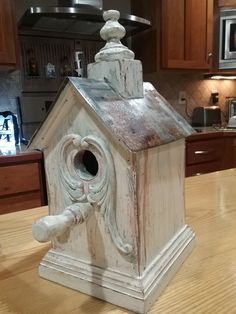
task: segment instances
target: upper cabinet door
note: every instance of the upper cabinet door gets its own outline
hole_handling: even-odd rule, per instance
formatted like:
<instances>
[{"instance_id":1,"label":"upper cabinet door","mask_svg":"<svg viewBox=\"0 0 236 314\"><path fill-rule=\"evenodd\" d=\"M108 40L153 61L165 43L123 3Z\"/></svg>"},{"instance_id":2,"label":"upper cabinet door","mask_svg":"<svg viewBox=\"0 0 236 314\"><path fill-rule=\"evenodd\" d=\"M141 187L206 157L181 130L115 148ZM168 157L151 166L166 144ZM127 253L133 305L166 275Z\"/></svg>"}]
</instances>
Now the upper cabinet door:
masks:
<instances>
[{"instance_id":1,"label":"upper cabinet door","mask_svg":"<svg viewBox=\"0 0 236 314\"><path fill-rule=\"evenodd\" d=\"M161 31L162 53L162 67L170 69L210 69L212 61L213 37L213 0L161 0Z\"/></svg>"},{"instance_id":2,"label":"upper cabinet door","mask_svg":"<svg viewBox=\"0 0 236 314\"><path fill-rule=\"evenodd\" d=\"M16 49L16 22L14 13L14 9L13 2L10 0L1 0L0 3L0 65L4 65L8 66L13 67L15 66L17 62Z\"/></svg>"}]
</instances>

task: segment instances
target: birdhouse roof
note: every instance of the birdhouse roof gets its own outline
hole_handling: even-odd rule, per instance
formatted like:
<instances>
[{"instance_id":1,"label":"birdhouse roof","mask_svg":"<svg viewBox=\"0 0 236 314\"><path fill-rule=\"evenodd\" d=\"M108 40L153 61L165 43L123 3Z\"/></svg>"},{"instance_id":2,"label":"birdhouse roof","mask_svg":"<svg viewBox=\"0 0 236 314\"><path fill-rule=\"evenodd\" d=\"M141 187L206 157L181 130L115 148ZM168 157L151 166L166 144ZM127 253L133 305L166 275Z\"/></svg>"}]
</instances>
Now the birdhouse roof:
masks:
<instances>
[{"instance_id":1,"label":"birdhouse roof","mask_svg":"<svg viewBox=\"0 0 236 314\"><path fill-rule=\"evenodd\" d=\"M126 147L130 151L136 152L172 142L185 137L193 133L193 130L186 120L177 113L173 108L156 90L150 83L144 83L144 98L126 99L121 96L110 86L108 82L88 79L83 78L69 77L64 84L61 90L66 89L68 85L72 86L75 92L80 94L84 100L83 105L89 110L94 112L98 117L100 121L114 137ZM60 106L59 96L53 106ZM32 143L37 136L38 132L36 132L31 142ZM50 118L51 112L46 119ZM41 126L42 129L44 123Z\"/></svg>"}]
</instances>

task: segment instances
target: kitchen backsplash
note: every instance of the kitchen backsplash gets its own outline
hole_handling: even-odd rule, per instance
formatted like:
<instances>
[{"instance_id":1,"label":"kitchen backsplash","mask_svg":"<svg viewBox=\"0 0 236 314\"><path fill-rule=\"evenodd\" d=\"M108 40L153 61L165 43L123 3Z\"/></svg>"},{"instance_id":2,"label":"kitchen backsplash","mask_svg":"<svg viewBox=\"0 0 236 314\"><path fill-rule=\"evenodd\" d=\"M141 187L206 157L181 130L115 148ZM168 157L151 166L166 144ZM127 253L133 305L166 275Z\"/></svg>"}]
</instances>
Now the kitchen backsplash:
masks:
<instances>
[{"instance_id":1,"label":"kitchen backsplash","mask_svg":"<svg viewBox=\"0 0 236 314\"><path fill-rule=\"evenodd\" d=\"M226 97L236 97L236 80L219 80L203 79L203 73L192 73L169 71L158 71L160 72L145 75L144 80L152 83L157 89L159 93L163 95L178 112L189 121L192 121L187 115L185 105L181 105L178 103L179 91L186 91L187 107L187 112L190 117L195 106L206 106L211 104L210 101L211 92L216 89L219 94L219 100L218 104L223 112L227 115ZM9 110L16 113L16 97L20 95L21 91L21 80L19 71L15 71L10 73L0 73L0 111Z\"/></svg>"},{"instance_id":2,"label":"kitchen backsplash","mask_svg":"<svg viewBox=\"0 0 236 314\"><path fill-rule=\"evenodd\" d=\"M159 93L163 95L178 112L189 121L191 120L186 113L186 109L185 105L180 105L178 102L179 95L179 91L186 91L187 107L187 111L190 117L195 106L206 106L211 105L211 92L215 90L219 93L219 100L218 104L223 112L227 115L226 97L236 97L236 80L219 80L203 79L203 73L184 72L166 71L163 70L156 73L145 75L144 79L151 82L157 89Z\"/></svg>"},{"instance_id":3,"label":"kitchen backsplash","mask_svg":"<svg viewBox=\"0 0 236 314\"><path fill-rule=\"evenodd\" d=\"M0 111L10 111L14 113L18 112L17 111L16 97L20 95L21 91L20 72L18 71L13 71L15 72L8 73L4 72L0 72Z\"/></svg>"}]
</instances>

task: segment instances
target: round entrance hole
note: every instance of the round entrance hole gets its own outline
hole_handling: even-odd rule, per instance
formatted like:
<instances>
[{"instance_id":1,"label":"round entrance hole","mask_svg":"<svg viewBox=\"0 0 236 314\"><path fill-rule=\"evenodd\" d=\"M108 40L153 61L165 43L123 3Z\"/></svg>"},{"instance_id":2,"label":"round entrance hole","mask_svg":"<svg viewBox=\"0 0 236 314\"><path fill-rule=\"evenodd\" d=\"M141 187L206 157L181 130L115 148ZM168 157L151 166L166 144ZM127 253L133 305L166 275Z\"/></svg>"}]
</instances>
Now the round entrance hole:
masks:
<instances>
[{"instance_id":1,"label":"round entrance hole","mask_svg":"<svg viewBox=\"0 0 236 314\"><path fill-rule=\"evenodd\" d=\"M75 158L75 167L80 170L81 174L87 177L88 178L94 177L97 175L98 171L98 162L95 156L92 152L88 150L85 150L78 153Z\"/></svg>"}]
</instances>

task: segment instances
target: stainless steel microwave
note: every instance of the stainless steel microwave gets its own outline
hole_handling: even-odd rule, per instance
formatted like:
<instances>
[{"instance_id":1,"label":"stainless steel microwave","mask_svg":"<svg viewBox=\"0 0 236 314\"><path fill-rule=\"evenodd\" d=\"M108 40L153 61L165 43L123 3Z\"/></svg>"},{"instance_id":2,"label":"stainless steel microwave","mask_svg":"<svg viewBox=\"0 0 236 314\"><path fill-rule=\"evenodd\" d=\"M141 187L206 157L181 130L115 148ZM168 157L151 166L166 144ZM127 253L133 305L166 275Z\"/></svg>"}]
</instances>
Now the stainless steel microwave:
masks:
<instances>
[{"instance_id":1,"label":"stainless steel microwave","mask_svg":"<svg viewBox=\"0 0 236 314\"><path fill-rule=\"evenodd\" d=\"M219 69L236 69L236 9L234 8L225 8L220 10L220 27L219 50Z\"/></svg>"}]
</instances>

